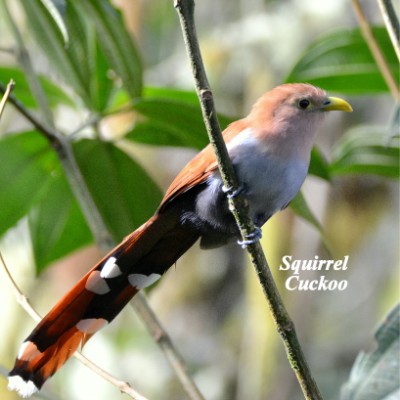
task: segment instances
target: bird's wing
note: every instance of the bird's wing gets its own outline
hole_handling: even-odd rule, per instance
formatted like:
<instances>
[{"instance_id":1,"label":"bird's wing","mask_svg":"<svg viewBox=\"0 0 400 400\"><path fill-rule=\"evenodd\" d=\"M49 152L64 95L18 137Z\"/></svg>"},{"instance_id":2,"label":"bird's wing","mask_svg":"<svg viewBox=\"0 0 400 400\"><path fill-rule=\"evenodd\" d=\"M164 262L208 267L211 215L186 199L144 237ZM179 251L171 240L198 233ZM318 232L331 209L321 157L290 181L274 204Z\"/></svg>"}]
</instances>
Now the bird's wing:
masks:
<instances>
[{"instance_id":1,"label":"bird's wing","mask_svg":"<svg viewBox=\"0 0 400 400\"><path fill-rule=\"evenodd\" d=\"M215 154L210 144L209 144L188 163L180 172L176 177L167 190L165 195L160 205L160 209L180 194L184 193L195 186L205 182L210 175L217 169L217 163ZM230 141L244 130L246 126L244 120L238 120L227 127L223 133L223 137L226 144Z\"/></svg>"}]
</instances>

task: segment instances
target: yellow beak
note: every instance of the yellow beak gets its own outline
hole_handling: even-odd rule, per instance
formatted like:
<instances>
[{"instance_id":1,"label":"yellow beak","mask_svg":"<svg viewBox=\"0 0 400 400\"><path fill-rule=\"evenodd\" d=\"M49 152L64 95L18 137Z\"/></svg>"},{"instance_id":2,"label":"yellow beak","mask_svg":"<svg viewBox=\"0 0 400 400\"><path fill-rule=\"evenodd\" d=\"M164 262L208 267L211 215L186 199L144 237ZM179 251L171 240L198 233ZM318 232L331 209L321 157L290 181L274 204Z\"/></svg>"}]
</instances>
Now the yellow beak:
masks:
<instances>
[{"instance_id":1,"label":"yellow beak","mask_svg":"<svg viewBox=\"0 0 400 400\"><path fill-rule=\"evenodd\" d=\"M344 100L340 98L334 97L327 97L327 99L322 107L323 112L324 111L330 111L335 110L339 111L352 112L353 110L350 104Z\"/></svg>"}]
</instances>

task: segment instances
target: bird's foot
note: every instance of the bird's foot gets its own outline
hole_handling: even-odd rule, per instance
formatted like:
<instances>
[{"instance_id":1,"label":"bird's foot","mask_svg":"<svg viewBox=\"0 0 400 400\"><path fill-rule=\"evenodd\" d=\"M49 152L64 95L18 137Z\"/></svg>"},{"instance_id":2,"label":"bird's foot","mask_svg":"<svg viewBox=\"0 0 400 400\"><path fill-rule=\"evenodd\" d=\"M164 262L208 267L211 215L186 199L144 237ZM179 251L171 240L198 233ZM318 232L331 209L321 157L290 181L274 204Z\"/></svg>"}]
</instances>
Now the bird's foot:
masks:
<instances>
[{"instance_id":1,"label":"bird's foot","mask_svg":"<svg viewBox=\"0 0 400 400\"><path fill-rule=\"evenodd\" d=\"M244 240L238 240L237 242L242 248L246 248L249 245L253 244L259 240L262 236L262 232L260 228L259 227L255 227L255 230L252 232L246 235Z\"/></svg>"},{"instance_id":2,"label":"bird's foot","mask_svg":"<svg viewBox=\"0 0 400 400\"><path fill-rule=\"evenodd\" d=\"M236 189L235 189L232 187L230 187L222 186L222 191L226 194L229 199L235 198L241 194L245 191L245 187L241 185Z\"/></svg>"}]
</instances>

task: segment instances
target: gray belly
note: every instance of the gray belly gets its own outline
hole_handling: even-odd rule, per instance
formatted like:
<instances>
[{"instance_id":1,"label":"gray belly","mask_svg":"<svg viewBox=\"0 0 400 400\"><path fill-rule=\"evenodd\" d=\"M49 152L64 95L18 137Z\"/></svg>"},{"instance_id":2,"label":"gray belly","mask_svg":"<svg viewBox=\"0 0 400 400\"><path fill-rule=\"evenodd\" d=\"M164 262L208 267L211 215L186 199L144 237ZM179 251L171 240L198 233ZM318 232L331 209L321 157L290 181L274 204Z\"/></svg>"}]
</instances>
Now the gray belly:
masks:
<instances>
[{"instance_id":1,"label":"gray belly","mask_svg":"<svg viewBox=\"0 0 400 400\"><path fill-rule=\"evenodd\" d=\"M239 180L244 183L246 189L245 194L249 202L251 216L256 224L257 217L264 215L265 221L274 214L286 206L298 192L306 176L307 172L308 166L301 162L292 160L290 161L269 157L261 157L256 155L238 164L237 172ZM255 173L250 171L256 171Z\"/></svg>"},{"instance_id":2,"label":"gray belly","mask_svg":"<svg viewBox=\"0 0 400 400\"><path fill-rule=\"evenodd\" d=\"M243 194L249 202L251 217L256 225L261 227L272 215L286 206L297 193L306 176L308 166L301 162L290 161L269 157L265 154L246 152L246 156L237 153L233 159L234 166L240 183L244 189ZM238 232L235 222L228 208L228 203L225 194L222 190L222 183L218 170L208 180L206 188L198 195L196 203L195 214L204 224L207 228L202 239L202 247L216 247L227 242L231 238L237 236ZM247 154L252 154L250 158Z\"/></svg>"}]
</instances>

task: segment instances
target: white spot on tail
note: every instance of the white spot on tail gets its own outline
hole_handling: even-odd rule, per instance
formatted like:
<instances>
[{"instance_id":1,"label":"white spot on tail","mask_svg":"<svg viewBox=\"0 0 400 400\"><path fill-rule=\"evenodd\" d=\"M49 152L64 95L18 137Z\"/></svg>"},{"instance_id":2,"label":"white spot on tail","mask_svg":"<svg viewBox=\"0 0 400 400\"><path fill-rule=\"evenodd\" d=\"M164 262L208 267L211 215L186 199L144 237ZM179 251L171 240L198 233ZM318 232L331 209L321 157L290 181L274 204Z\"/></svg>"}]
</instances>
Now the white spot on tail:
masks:
<instances>
[{"instance_id":1,"label":"white spot on tail","mask_svg":"<svg viewBox=\"0 0 400 400\"><path fill-rule=\"evenodd\" d=\"M90 318L88 319L83 319L76 324L76 328L82 332L90 334L92 334L96 332L106 325L108 321L102 318Z\"/></svg>"},{"instance_id":2,"label":"white spot on tail","mask_svg":"<svg viewBox=\"0 0 400 400\"><path fill-rule=\"evenodd\" d=\"M93 271L89 276L87 281L86 282L85 287L87 290L97 294L102 295L107 293L111 290L105 280L101 277L101 275L100 271Z\"/></svg>"},{"instance_id":3,"label":"white spot on tail","mask_svg":"<svg viewBox=\"0 0 400 400\"><path fill-rule=\"evenodd\" d=\"M128 280L130 284L134 287L138 289L142 289L148 286L149 286L155 282L159 279L160 279L161 275L154 273L153 273L149 275L139 274L132 274L128 275Z\"/></svg>"},{"instance_id":4,"label":"white spot on tail","mask_svg":"<svg viewBox=\"0 0 400 400\"><path fill-rule=\"evenodd\" d=\"M16 391L21 397L25 398L29 397L33 394L39 390L36 386L31 380L25 381L20 377L20 376L16 375L14 376L10 376L8 379L8 389Z\"/></svg>"},{"instance_id":5,"label":"white spot on tail","mask_svg":"<svg viewBox=\"0 0 400 400\"><path fill-rule=\"evenodd\" d=\"M26 341L25 343L24 341L20 347L19 352L17 358L24 361L29 361L41 355L42 353L38 350L36 345L32 342L30 341Z\"/></svg>"},{"instance_id":6,"label":"white spot on tail","mask_svg":"<svg viewBox=\"0 0 400 400\"><path fill-rule=\"evenodd\" d=\"M113 278L118 276L122 274L122 273L119 267L116 262L116 258L114 257L110 257L103 266L100 273L101 278Z\"/></svg>"}]
</instances>

